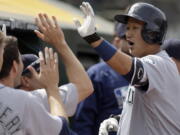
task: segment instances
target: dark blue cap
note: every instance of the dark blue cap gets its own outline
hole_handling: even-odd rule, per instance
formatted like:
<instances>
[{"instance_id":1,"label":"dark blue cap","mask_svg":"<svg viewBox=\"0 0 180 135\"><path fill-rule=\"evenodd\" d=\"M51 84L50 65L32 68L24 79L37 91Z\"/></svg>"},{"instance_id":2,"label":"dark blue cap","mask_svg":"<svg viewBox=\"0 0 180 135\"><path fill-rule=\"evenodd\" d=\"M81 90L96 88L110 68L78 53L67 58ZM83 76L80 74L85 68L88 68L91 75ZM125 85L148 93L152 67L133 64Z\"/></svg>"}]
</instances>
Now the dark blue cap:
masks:
<instances>
[{"instance_id":1,"label":"dark blue cap","mask_svg":"<svg viewBox=\"0 0 180 135\"><path fill-rule=\"evenodd\" d=\"M170 57L172 57L178 60L180 60L180 40L176 39L167 39L169 40L165 40L163 45L162 48L163 50L167 50L166 51Z\"/></svg>"},{"instance_id":2,"label":"dark blue cap","mask_svg":"<svg viewBox=\"0 0 180 135\"><path fill-rule=\"evenodd\" d=\"M23 70L22 75L25 75L30 73L29 69L26 67L31 66L37 71L38 73L40 69L39 60L39 59L36 55L32 54L25 54L23 55L22 56L22 60L24 65L24 69Z\"/></svg>"},{"instance_id":3,"label":"dark blue cap","mask_svg":"<svg viewBox=\"0 0 180 135\"><path fill-rule=\"evenodd\" d=\"M115 33L121 38L125 38L126 26L126 24L118 23L115 25Z\"/></svg>"}]
</instances>

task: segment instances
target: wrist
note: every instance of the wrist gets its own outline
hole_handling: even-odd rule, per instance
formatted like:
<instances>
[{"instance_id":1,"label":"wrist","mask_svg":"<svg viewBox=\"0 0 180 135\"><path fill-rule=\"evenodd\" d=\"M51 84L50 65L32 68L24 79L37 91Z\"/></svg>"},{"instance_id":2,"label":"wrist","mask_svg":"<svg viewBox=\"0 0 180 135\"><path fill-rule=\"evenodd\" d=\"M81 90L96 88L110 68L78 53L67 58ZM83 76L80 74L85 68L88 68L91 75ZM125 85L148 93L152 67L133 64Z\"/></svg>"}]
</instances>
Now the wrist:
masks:
<instances>
[{"instance_id":1,"label":"wrist","mask_svg":"<svg viewBox=\"0 0 180 135\"><path fill-rule=\"evenodd\" d=\"M60 41L62 40L59 40L57 41L53 43L52 43L57 50L62 48L66 46L67 46L67 42L64 40Z\"/></svg>"},{"instance_id":2,"label":"wrist","mask_svg":"<svg viewBox=\"0 0 180 135\"><path fill-rule=\"evenodd\" d=\"M85 40L90 44L92 44L92 43L97 41L101 39L101 37L96 33L93 34L82 38Z\"/></svg>"},{"instance_id":3,"label":"wrist","mask_svg":"<svg viewBox=\"0 0 180 135\"><path fill-rule=\"evenodd\" d=\"M59 88L58 89L58 85L51 85L53 86L50 85L45 88L48 94L49 93L54 93L58 92Z\"/></svg>"},{"instance_id":4,"label":"wrist","mask_svg":"<svg viewBox=\"0 0 180 135\"><path fill-rule=\"evenodd\" d=\"M101 58L105 61L107 61L111 59L117 51L117 50L113 45L108 42L104 40L105 41L100 42L100 44L94 48Z\"/></svg>"}]
</instances>

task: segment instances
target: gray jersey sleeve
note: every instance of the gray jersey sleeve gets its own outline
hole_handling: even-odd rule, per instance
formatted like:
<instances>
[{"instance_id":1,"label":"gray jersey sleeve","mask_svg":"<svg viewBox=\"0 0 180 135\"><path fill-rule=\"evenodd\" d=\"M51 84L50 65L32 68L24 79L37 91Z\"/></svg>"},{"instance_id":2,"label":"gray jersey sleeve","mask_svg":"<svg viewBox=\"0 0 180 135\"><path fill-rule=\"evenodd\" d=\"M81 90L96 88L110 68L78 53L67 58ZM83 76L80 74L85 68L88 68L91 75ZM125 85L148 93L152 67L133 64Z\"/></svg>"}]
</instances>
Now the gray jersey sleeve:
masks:
<instances>
[{"instance_id":1,"label":"gray jersey sleeve","mask_svg":"<svg viewBox=\"0 0 180 135\"><path fill-rule=\"evenodd\" d=\"M159 91L164 89L164 84L166 79L164 78L169 78L171 77L170 72L172 72L167 69L171 69L178 74L177 68L176 70L175 67L175 62L174 65L171 59L170 59L164 51L163 51L156 55L151 55L144 57L140 59L143 64L144 70L144 75L148 80L149 84L148 89L148 91L154 90L158 90Z\"/></svg>"},{"instance_id":2,"label":"gray jersey sleeve","mask_svg":"<svg viewBox=\"0 0 180 135\"><path fill-rule=\"evenodd\" d=\"M29 93L27 99L26 97L24 112L23 121L22 123L25 134L30 135L59 135L61 131L63 126L63 122L61 118L54 116L50 115L46 109L44 107L38 100L35 96Z\"/></svg>"},{"instance_id":3,"label":"gray jersey sleeve","mask_svg":"<svg viewBox=\"0 0 180 135\"><path fill-rule=\"evenodd\" d=\"M144 57L140 59L143 65L144 71L144 76L143 74L144 78L141 80L146 79L148 79L148 87L147 92L148 92L153 89L156 89L157 91L157 87L159 90L159 87L162 87L159 85L162 85L162 81L160 80L163 80L162 75L163 66L164 64L161 57L153 55L149 55L149 56Z\"/></svg>"},{"instance_id":4,"label":"gray jersey sleeve","mask_svg":"<svg viewBox=\"0 0 180 135\"><path fill-rule=\"evenodd\" d=\"M78 94L76 86L72 83L68 83L70 84L62 85L63 86L59 87L59 91L60 95L62 98L64 105L66 111L68 116L70 116L74 115L75 112L78 104ZM39 102L43 103L43 104L48 111L49 111L49 106L48 104L46 91L43 89L38 89L40 90L36 90L32 92L31 93L37 97Z\"/></svg>"}]
</instances>

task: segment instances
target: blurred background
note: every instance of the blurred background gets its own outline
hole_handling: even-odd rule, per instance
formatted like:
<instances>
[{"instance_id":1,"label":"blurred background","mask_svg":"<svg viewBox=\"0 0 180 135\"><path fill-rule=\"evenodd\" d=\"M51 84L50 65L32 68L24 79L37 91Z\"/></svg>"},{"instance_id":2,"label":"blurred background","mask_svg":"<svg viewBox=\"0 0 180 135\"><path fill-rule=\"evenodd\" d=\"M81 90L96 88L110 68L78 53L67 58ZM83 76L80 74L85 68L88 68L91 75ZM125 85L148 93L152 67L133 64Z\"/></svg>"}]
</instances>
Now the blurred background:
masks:
<instances>
[{"instance_id":1,"label":"blurred background","mask_svg":"<svg viewBox=\"0 0 180 135\"><path fill-rule=\"evenodd\" d=\"M65 34L67 42L72 49L75 54L82 63L87 70L91 65L99 62L100 59L93 49L86 44L78 34L74 26L72 19L75 18L82 20L83 15L79 9L79 5L84 1L82 0L0 0L0 27L2 27L2 24L6 24L7 28L7 33L14 36L18 37L19 44L19 48L22 54L28 53L32 53L36 54L45 46L49 46L37 38L34 33L33 30L37 28L34 24L34 19L40 12L49 14L57 17L62 28ZM97 25L98 33L108 40L112 40L114 25L114 15L123 13L132 4L140 0L83 0L91 3L96 15L96 21ZM179 0L141 0L141 2L147 2L153 4L159 8L166 13L168 21L168 27L167 38L180 38L180 5ZM61 84L65 83L68 81L66 76L64 67L62 63L60 65Z\"/></svg>"}]
</instances>

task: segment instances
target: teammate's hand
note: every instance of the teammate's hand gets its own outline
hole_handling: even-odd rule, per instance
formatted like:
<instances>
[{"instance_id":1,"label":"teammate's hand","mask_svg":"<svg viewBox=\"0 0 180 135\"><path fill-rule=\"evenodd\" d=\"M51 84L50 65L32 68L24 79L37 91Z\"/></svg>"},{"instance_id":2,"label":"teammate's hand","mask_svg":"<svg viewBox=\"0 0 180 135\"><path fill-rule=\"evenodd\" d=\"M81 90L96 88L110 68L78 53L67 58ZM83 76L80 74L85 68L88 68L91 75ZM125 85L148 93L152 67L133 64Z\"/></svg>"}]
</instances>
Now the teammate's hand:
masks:
<instances>
[{"instance_id":1,"label":"teammate's hand","mask_svg":"<svg viewBox=\"0 0 180 135\"><path fill-rule=\"evenodd\" d=\"M58 24L56 17L52 16L52 19L49 18L47 14L40 14L42 13L38 14L38 17L34 20L36 21L36 25L37 25L40 31L36 30L34 31L39 38L48 43L54 46L56 49L60 47L60 45L62 45L66 44L66 43L63 31L62 30Z\"/></svg>"},{"instance_id":2,"label":"teammate's hand","mask_svg":"<svg viewBox=\"0 0 180 135\"><path fill-rule=\"evenodd\" d=\"M117 132L118 128L118 121L114 118L109 118L105 120L100 124L99 133L99 135L108 135L108 132L113 131Z\"/></svg>"},{"instance_id":3,"label":"teammate's hand","mask_svg":"<svg viewBox=\"0 0 180 135\"><path fill-rule=\"evenodd\" d=\"M58 87L59 79L59 75L58 62L58 58L57 53L53 53L53 52L52 48L47 48L46 46L45 51L45 55L44 57L42 52L39 52L40 67L40 71L38 74L33 67L28 67L32 74L32 76L37 82L42 87L40 88L45 88L47 91L47 89L50 90L47 88L51 88Z\"/></svg>"},{"instance_id":4,"label":"teammate's hand","mask_svg":"<svg viewBox=\"0 0 180 135\"><path fill-rule=\"evenodd\" d=\"M81 6L80 7L80 8L84 14L84 23L82 24L81 25L80 21L75 18L73 20L77 29L79 34L80 34L81 37L86 37L95 33L96 31L95 25L95 21L94 12L91 6L88 2L83 2Z\"/></svg>"}]
</instances>

